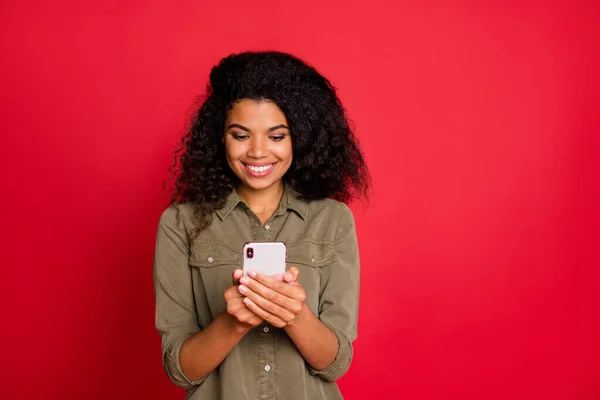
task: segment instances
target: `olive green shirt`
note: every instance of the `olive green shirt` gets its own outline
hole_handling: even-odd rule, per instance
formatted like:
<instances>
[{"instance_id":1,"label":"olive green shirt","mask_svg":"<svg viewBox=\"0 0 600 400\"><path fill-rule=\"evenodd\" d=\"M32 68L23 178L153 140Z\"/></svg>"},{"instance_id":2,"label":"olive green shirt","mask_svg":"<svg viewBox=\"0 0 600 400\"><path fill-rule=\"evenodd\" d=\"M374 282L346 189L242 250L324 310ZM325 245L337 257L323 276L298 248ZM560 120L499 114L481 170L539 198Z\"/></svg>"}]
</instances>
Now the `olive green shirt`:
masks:
<instances>
[{"instance_id":1,"label":"olive green shirt","mask_svg":"<svg viewBox=\"0 0 600 400\"><path fill-rule=\"evenodd\" d=\"M233 190L224 208L216 212L210 226L189 243L189 236L194 226L193 205L187 203L169 207L160 218L155 254L154 271L156 306L156 327L161 335L163 364L169 378L177 385L187 389L187 399L259 400L266 399L298 400L343 399L335 381L348 370L352 356L352 343L356 337L359 287L359 257L353 215L345 204L329 199L306 201L300 199L290 186L286 185L278 209L264 225ZM287 264L299 268L299 281L306 292L306 303L315 315L337 335L339 350L333 363L323 370L315 370L308 365L285 331L265 322L247 333L215 370L202 379L193 382L183 373L179 360L180 349L187 338L206 327L220 314L226 310L224 292L231 285L233 269L241 268L243 244L250 241L283 241L287 246Z\"/></svg>"}]
</instances>

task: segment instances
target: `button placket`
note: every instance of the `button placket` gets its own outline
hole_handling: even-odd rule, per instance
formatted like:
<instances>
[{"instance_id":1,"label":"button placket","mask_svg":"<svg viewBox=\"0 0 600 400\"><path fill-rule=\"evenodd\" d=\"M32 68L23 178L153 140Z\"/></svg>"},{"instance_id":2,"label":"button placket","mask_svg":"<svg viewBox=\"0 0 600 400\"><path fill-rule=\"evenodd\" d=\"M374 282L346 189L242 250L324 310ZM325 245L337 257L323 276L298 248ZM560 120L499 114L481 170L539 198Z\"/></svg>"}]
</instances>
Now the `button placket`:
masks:
<instances>
[{"instance_id":1,"label":"button placket","mask_svg":"<svg viewBox=\"0 0 600 400\"><path fill-rule=\"evenodd\" d=\"M271 398L274 396L275 386L274 376L275 350L275 345L276 339L274 334L275 332L269 324L265 322L258 327L258 353L259 357L258 361L259 369L259 398Z\"/></svg>"},{"instance_id":2,"label":"button placket","mask_svg":"<svg viewBox=\"0 0 600 400\"><path fill-rule=\"evenodd\" d=\"M263 232L265 236L265 240L269 241L273 240L273 235L275 235L275 234L272 230L273 227L272 224L277 215L273 215L265 224L263 227Z\"/></svg>"}]
</instances>

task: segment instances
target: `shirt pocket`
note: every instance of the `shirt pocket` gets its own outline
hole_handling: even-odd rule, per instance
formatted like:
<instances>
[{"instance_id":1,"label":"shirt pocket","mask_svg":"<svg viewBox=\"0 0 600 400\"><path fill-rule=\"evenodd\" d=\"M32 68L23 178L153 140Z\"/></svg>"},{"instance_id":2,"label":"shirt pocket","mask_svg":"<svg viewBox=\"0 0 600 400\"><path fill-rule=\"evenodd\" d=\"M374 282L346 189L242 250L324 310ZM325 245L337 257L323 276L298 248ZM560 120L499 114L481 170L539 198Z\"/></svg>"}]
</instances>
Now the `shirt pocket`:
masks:
<instances>
[{"instance_id":1,"label":"shirt pocket","mask_svg":"<svg viewBox=\"0 0 600 400\"><path fill-rule=\"evenodd\" d=\"M287 259L288 265L293 266L301 265L314 268L319 268L327 266L335 262L336 258L335 250L332 242L328 241L319 241L311 239L304 239L287 246Z\"/></svg>"},{"instance_id":2,"label":"shirt pocket","mask_svg":"<svg viewBox=\"0 0 600 400\"><path fill-rule=\"evenodd\" d=\"M241 265L241 253L230 249L222 244L215 242L196 242L192 245L190 257L190 265L201 268L210 268L228 265L232 265L236 266Z\"/></svg>"},{"instance_id":3,"label":"shirt pocket","mask_svg":"<svg viewBox=\"0 0 600 400\"><path fill-rule=\"evenodd\" d=\"M306 303L315 315L319 315L319 310L321 287L321 274L322 268L333 264L336 260L336 253L332 242L326 241L318 241L310 239L304 239L287 246L287 261L288 267L297 267L299 271L299 282L306 292Z\"/></svg>"},{"instance_id":4,"label":"shirt pocket","mask_svg":"<svg viewBox=\"0 0 600 400\"><path fill-rule=\"evenodd\" d=\"M241 268L241 252L237 252L217 242L204 242L193 242L190 253L189 263L192 268L192 276L196 306L201 320L205 324L209 322L226 309L226 303L224 299L224 291L233 284L232 279L233 271L237 268Z\"/></svg>"}]
</instances>

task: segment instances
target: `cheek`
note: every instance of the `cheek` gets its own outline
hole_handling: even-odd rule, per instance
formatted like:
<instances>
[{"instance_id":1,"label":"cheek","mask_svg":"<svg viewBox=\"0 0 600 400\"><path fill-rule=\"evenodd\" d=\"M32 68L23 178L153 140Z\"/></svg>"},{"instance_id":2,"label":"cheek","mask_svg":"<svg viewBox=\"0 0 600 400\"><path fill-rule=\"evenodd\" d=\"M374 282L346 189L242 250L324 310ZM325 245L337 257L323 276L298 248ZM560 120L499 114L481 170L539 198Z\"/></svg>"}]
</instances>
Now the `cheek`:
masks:
<instances>
[{"instance_id":1,"label":"cheek","mask_svg":"<svg viewBox=\"0 0 600 400\"><path fill-rule=\"evenodd\" d=\"M231 161L235 161L237 159L243 154L244 150L238 143L226 142L225 145L225 150L227 159Z\"/></svg>"},{"instance_id":2,"label":"cheek","mask_svg":"<svg viewBox=\"0 0 600 400\"><path fill-rule=\"evenodd\" d=\"M289 161L292 159L293 151L291 143L285 143L287 144L283 144L277 148L276 153L277 157L282 160Z\"/></svg>"}]
</instances>

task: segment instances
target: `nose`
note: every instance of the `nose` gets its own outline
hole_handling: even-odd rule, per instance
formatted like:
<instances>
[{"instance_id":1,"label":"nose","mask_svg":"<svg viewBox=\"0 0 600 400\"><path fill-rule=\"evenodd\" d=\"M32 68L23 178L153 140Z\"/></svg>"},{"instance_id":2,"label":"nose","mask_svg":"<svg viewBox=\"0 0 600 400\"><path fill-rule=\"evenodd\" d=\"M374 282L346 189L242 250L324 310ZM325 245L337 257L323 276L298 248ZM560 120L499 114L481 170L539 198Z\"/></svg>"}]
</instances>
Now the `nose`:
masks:
<instances>
[{"instance_id":1,"label":"nose","mask_svg":"<svg viewBox=\"0 0 600 400\"><path fill-rule=\"evenodd\" d=\"M248 150L248 156L254 158L265 158L268 154L268 147L265 139L260 137L256 137L252 139L252 141Z\"/></svg>"}]
</instances>

